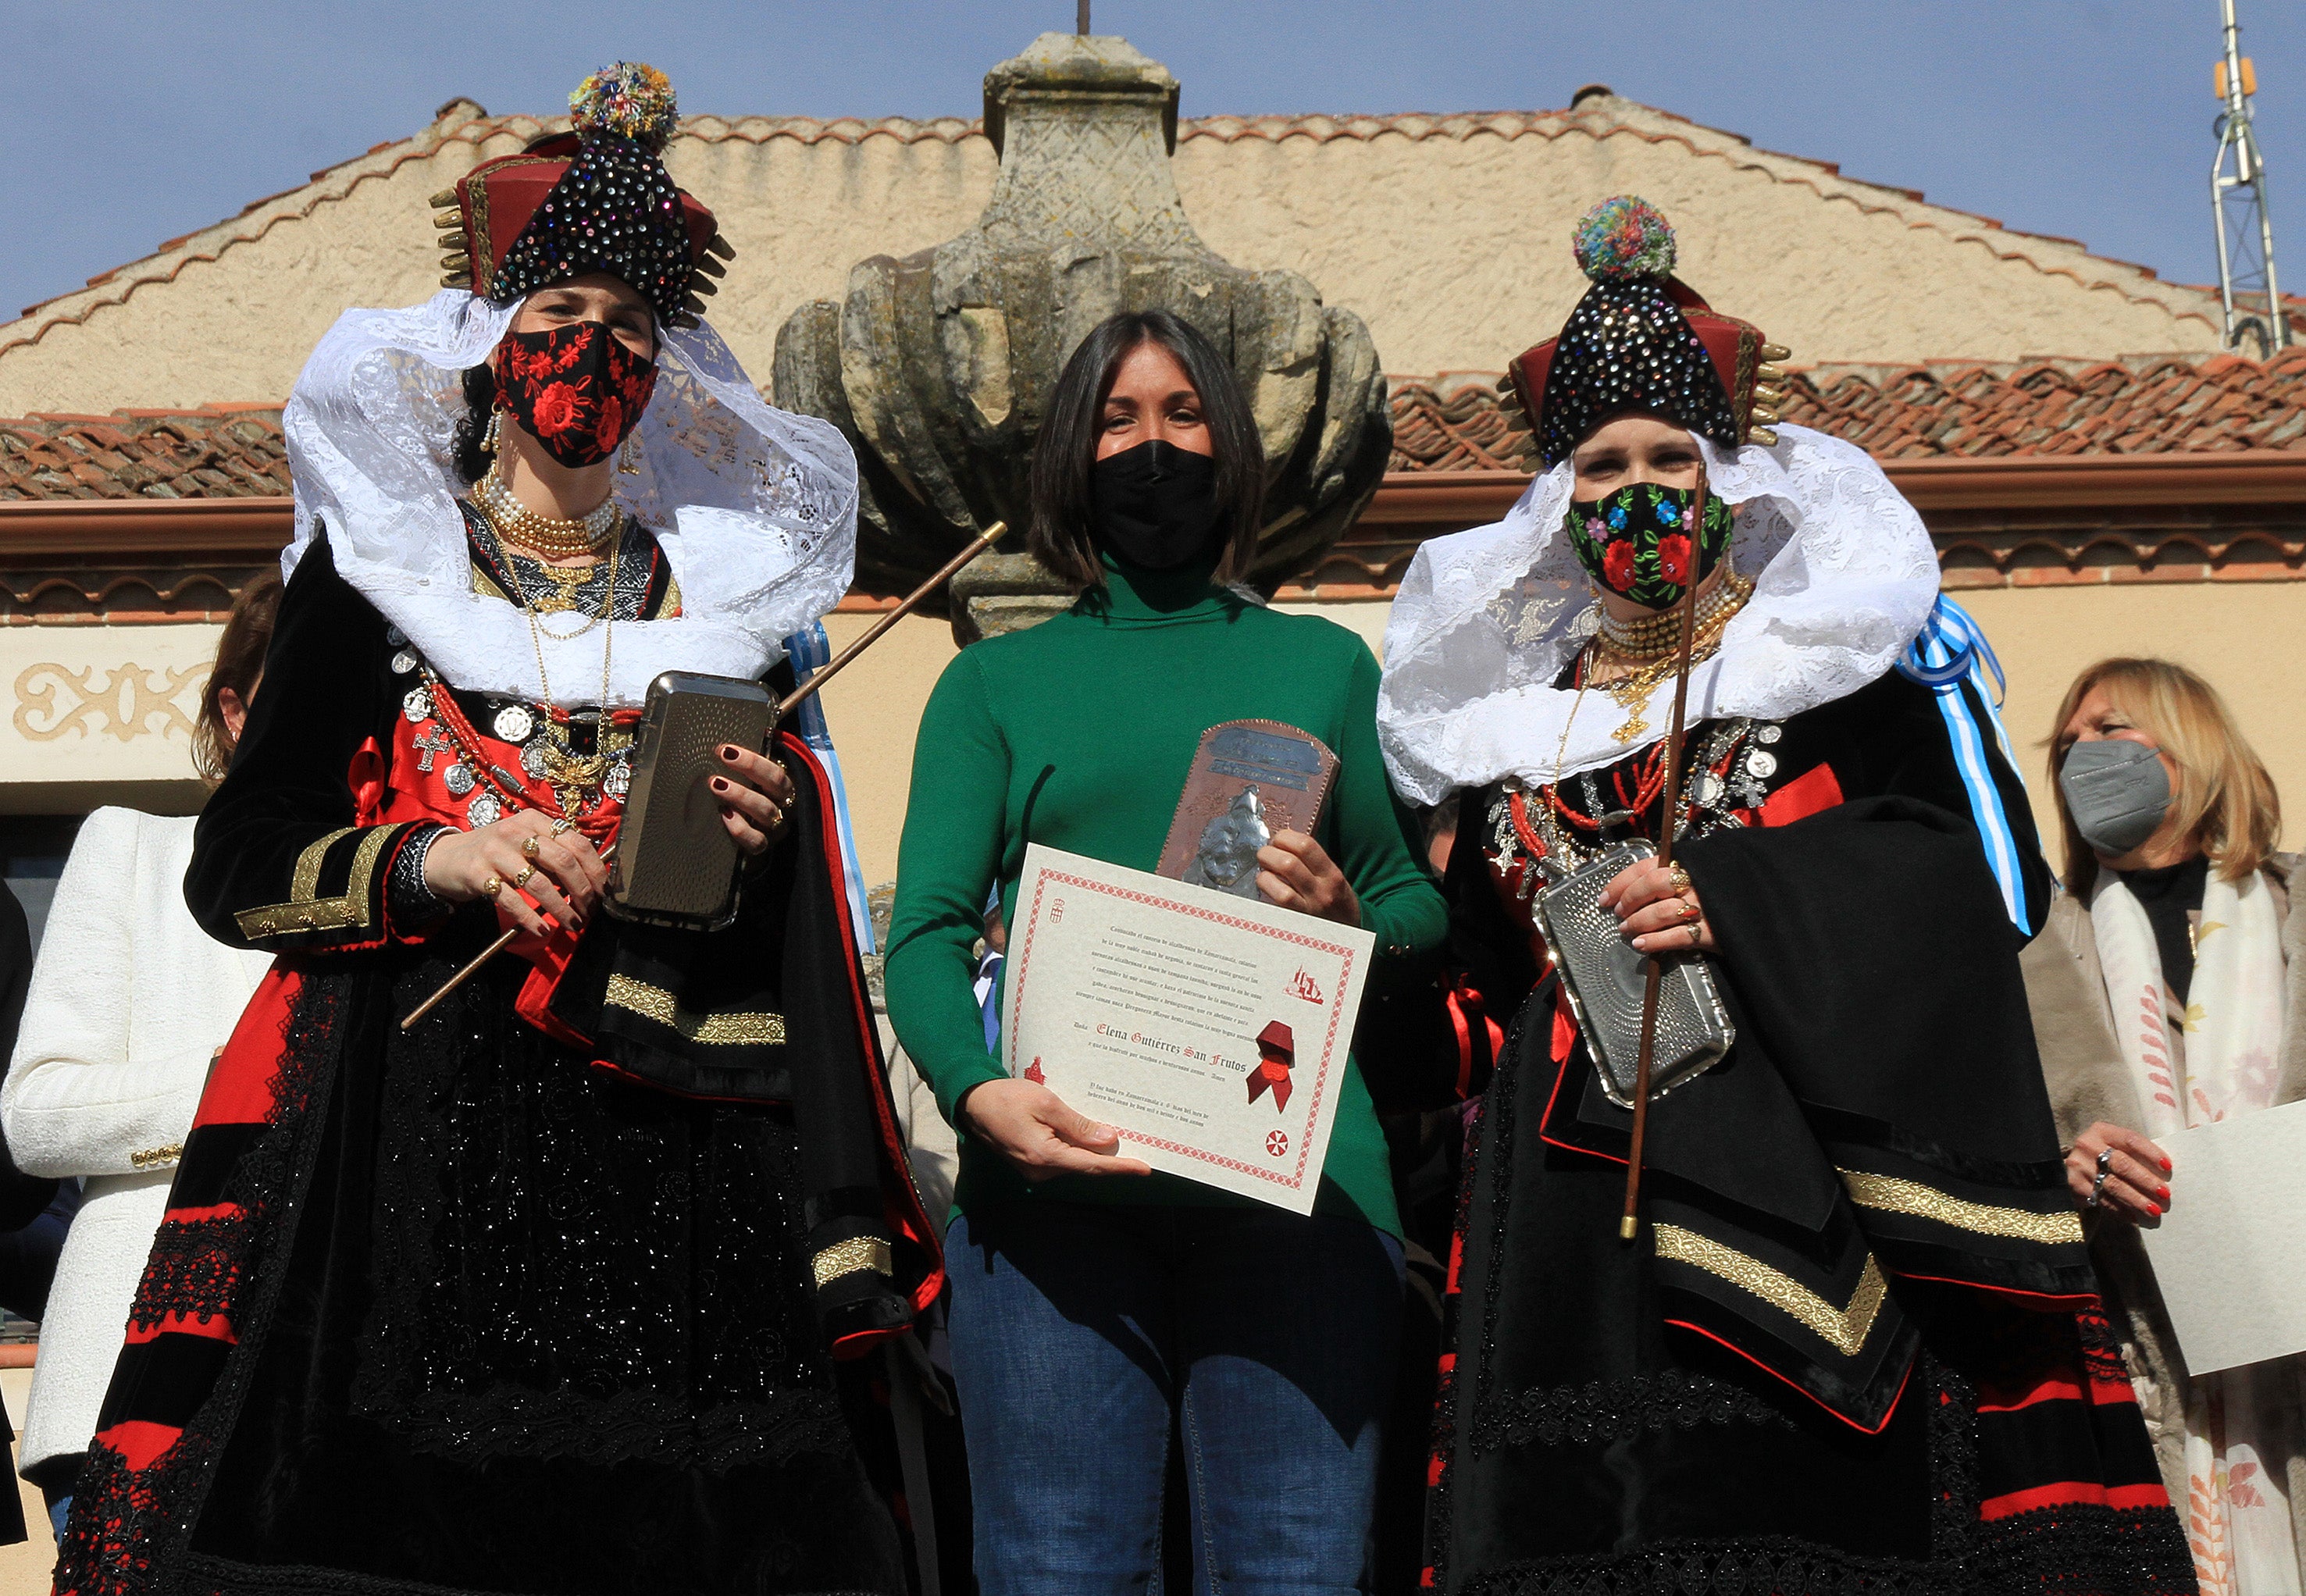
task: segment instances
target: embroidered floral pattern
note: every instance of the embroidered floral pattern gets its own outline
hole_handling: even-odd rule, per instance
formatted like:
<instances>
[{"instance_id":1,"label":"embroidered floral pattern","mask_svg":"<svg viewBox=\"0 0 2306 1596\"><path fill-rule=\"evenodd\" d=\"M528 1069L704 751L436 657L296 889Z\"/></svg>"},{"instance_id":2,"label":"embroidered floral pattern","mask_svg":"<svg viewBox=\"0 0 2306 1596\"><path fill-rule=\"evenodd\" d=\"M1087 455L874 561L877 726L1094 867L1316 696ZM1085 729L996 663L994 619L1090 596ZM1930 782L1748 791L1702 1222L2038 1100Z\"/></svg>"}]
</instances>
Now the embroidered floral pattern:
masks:
<instances>
[{"instance_id":1,"label":"embroidered floral pattern","mask_svg":"<svg viewBox=\"0 0 2306 1596\"><path fill-rule=\"evenodd\" d=\"M1569 503L1564 525L1571 548L1589 575L1610 591L1653 609L1663 610L1677 602L1693 579L1693 554L1696 581L1712 573L1729 547L1734 519L1731 507L1717 496L1708 494L1701 528L1694 491L1644 482L1629 485L1597 501Z\"/></svg>"},{"instance_id":2,"label":"embroidered floral pattern","mask_svg":"<svg viewBox=\"0 0 2306 1596\"><path fill-rule=\"evenodd\" d=\"M637 422L653 395L656 373L653 363L631 352L601 322L585 321L533 332L508 332L498 348L496 362L500 390L515 420L544 445L556 460L573 468L608 459Z\"/></svg>"}]
</instances>

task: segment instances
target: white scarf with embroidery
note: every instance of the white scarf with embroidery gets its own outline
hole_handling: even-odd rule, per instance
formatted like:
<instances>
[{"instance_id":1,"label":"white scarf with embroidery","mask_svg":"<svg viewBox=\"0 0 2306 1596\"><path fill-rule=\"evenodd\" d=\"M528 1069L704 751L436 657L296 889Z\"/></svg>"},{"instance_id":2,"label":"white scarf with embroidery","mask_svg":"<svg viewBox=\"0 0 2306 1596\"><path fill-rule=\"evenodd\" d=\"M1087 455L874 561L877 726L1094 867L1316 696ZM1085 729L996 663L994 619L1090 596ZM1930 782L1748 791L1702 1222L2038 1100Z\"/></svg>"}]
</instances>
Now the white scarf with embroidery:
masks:
<instances>
[{"instance_id":1,"label":"white scarf with embroidery","mask_svg":"<svg viewBox=\"0 0 2306 1596\"><path fill-rule=\"evenodd\" d=\"M2186 1003L2181 1008L2165 982L2154 932L2142 905L2113 872L2102 872L2089 909L2117 1037L2141 1107L2141 1132L2156 1139L2268 1106L2274 1100L2282 1039L2285 968L2275 895L2258 872L2238 883L2223 880L2212 866L2194 936L2195 958ZM2186 1524L2203 1596L2300 1596L2302 1582L2287 1497L2285 1461L2297 1441L2299 1376L2286 1360L2195 1378L2187 1399L2185 1449L2190 1500L2177 1506ZM2174 1170L2173 1193L2182 1201L2184 1171Z\"/></svg>"}]
</instances>

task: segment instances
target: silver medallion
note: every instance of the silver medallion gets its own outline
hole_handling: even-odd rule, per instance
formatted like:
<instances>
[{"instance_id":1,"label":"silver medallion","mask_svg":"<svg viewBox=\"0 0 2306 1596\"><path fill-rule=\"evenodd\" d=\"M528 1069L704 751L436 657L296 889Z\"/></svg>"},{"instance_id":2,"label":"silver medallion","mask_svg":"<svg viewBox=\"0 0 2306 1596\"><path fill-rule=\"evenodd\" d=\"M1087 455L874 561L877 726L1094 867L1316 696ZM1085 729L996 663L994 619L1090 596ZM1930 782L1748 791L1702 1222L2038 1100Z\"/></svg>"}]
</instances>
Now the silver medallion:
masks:
<instances>
[{"instance_id":1,"label":"silver medallion","mask_svg":"<svg viewBox=\"0 0 2306 1596\"><path fill-rule=\"evenodd\" d=\"M503 816L503 807L497 794L491 790L483 790L473 798L466 807L465 814L470 826L476 829L491 824Z\"/></svg>"},{"instance_id":2,"label":"silver medallion","mask_svg":"<svg viewBox=\"0 0 2306 1596\"><path fill-rule=\"evenodd\" d=\"M1755 733L1755 741L1766 745L1775 744L1782 736L1782 727L1776 724L1765 724L1757 729Z\"/></svg>"},{"instance_id":3,"label":"silver medallion","mask_svg":"<svg viewBox=\"0 0 2306 1596\"><path fill-rule=\"evenodd\" d=\"M395 625L388 625L386 636L389 645L397 648L406 644L408 640L405 633Z\"/></svg>"},{"instance_id":4,"label":"silver medallion","mask_svg":"<svg viewBox=\"0 0 2306 1596\"><path fill-rule=\"evenodd\" d=\"M525 743L534 730L534 719L529 709L518 704L507 704L497 711L492 722L494 732L500 739L513 743Z\"/></svg>"},{"instance_id":5,"label":"silver medallion","mask_svg":"<svg viewBox=\"0 0 2306 1596\"><path fill-rule=\"evenodd\" d=\"M1754 778L1765 779L1774 773L1779 764L1775 755L1764 749L1757 748L1748 753L1746 762L1746 769Z\"/></svg>"},{"instance_id":6,"label":"silver medallion","mask_svg":"<svg viewBox=\"0 0 2306 1596\"><path fill-rule=\"evenodd\" d=\"M610 764L602 779L602 790L611 798L621 800L628 796L631 783L630 764L620 759Z\"/></svg>"},{"instance_id":7,"label":"silver medallion","mask_svg":"<svg viewBox=\"0 0 2306 1596\"><path fill-rule=\"evenodd\" d=\"M403 649L392 655L389 667L394 674L406 674L415 671L420 661L414 653Z\"/></svg>"},{"instance_id":8,"label":"silver medallion","mask_svg":"<svg viewBox=\"0 0 2306 1596\"><path fill-rule=\"evenodd\" d=\"M428 688L421 686L412 689L404 696L403 704L405 716L413 724L420 724L431 718L433 712L432 701Z\"/></svg>"},{"instance_id":9,"label":"silver medallion","mask_svg":"<svg viewBox=\"0 0 2306 1596\"><path fill-rule=\"evenodd\" d=\"M444 784L452 796L461 798L472 791L477 783L477 779L470 767L460 761L448 765L443 774Z\"/></svg>"},{"instance_id":10,"label":"silver medallion","mask_svg":"<svg viewBox=\"0 0 2306 1596\"><path fill-rule=\"evenodd\" d=\"M1692 781L1691 797L1700 807L1712 807L1719 803L1725 791L1725 784L1721 777L1710 769L1699 772Z\"/></svg>"},{"instance_id":11,"label":"silver medallion","mask_svg":"<svg viewBox=\"0 0 2306 1596\"><path fill-rule=\"evenodd\" d=\"M521 749L520 761L522 768L532 780L542 780L546 773L546 746L543 739L537 739L527 744Z\"/></svg>"}]
</instances>

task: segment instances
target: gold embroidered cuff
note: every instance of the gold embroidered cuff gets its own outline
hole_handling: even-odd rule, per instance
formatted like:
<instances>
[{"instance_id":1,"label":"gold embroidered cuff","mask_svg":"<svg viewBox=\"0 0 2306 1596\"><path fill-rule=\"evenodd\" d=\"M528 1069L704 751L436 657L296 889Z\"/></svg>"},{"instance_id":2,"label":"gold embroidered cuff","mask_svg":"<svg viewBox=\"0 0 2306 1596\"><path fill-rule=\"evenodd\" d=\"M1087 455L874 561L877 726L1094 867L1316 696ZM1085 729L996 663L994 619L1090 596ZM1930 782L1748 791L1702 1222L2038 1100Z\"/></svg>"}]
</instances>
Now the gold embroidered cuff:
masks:
<instances>
[{"instance_id":1,"label":"gold embroidered cuff","mask_svg":"<svg viewBox=\"0 0 2306 1596\"><path fill-rule=\"evenodd\" d=\"M1854 1356L1862 1349L1886 1296L1886 1280L1870 1253L1849 1306L1839 1310L1793 1278L1758 1259L1676 1225L1658 1224L1653 1226L1656 1257L1694 1267L1743 1289L1790 1316L1846 1356Z\"/></svg>"},{"instance_id":2,"label":"gold embroidered cuff","mask_svg":"<svg viewBox=\"0 0 2306 1596\"><path fill-rule=\"evenodd\" d=\"M636 1013L675 1031L692 1043L711 1046L782 1046L787 1039L785 1022L781 1014L764 1012L717 1012L700 1014L682 1008L669 991L623 974L611 975L604 993L603 1006Z\"/></svg>"},{"instance_id":3,"label":"gold embroidered cuff","mask_svg":"<svg viewBox=\"0 0 2306 1596\"><path fill-rule=\"evenodd\" d=\"M892 1246L887 1241L874 1237L855 1237L816 1253L810 1262L816 1285L821 1289L838 1278L867 1270L887 1277L893 1273Z\"/></svg>"},{"instance_id":4,"label":"gold embroidered cuff","mask_svg":"<svg viewBox=\"0 0 2306 1596\"><path fill-rule=\"evenodd\" d=\"M176 1143L156 1148L132 1151L129 1156L132 1170L141 1171L175 1164L181 1160L184 1150L184 1143Z\"/></svg>"},{"instance_id":5,"label":"gold embroidered cuff","mask_svg":"<svg viewBox=\"0 0 2306 1596\"><path fill-rule=\"evenodd\" d=\"M252 942L307 932L369 928L375 913L375 877L379 859L389 842L406 831L406 824L384 824L366 828L346 827L329 833L303 849L294 867L288 901L236 912L235 918L242 935ZM319 897L320 875L333 848L357 831L364 831L351 860L343 895L328 898Z\"/></svg>"},{"instance_id":6,"label":"gold embroidered cuff","mask_svg":"<svg viewBox=\"0 0 2306 1596\"><path fill-rule=\"evenodd\" d=\"M2071 1210L2044 1214L2014 1208L1991 1206L1965 1200L1915 1182L1843 1169L1838 1171L1857 1207L1924 1218L1976 1233L2049 1244L2081 1243L2084 1239L2080 1216Z\"/></svg>"}]
</instances>

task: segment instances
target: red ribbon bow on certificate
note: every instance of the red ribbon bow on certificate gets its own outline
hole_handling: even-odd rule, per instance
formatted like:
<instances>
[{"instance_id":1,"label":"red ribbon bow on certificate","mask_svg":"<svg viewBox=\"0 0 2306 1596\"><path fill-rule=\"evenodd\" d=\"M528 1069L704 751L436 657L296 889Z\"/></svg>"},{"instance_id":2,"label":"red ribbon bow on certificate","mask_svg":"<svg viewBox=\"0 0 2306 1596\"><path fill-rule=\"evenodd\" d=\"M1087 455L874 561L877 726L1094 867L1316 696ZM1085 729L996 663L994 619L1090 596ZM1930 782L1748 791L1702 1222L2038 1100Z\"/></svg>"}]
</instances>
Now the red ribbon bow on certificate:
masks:
<instances>
[{"instance_id":1,"label":"red ribbon bow on certificate","mask_svg":"<svg viewBox=\"0 0 2306 1596\"><path fill-rule=\"evenodd\" d=\"M1268 1024L1256 1039L1261 1061L1249 1075L1248 1099L1252 1103L1270 1087L1277 1113L1285 1110L1292 1089L1290 1072L1294 1065L1294 1034L1287 1024L1277 1020Z\"/></svg>"}]
</instances>

